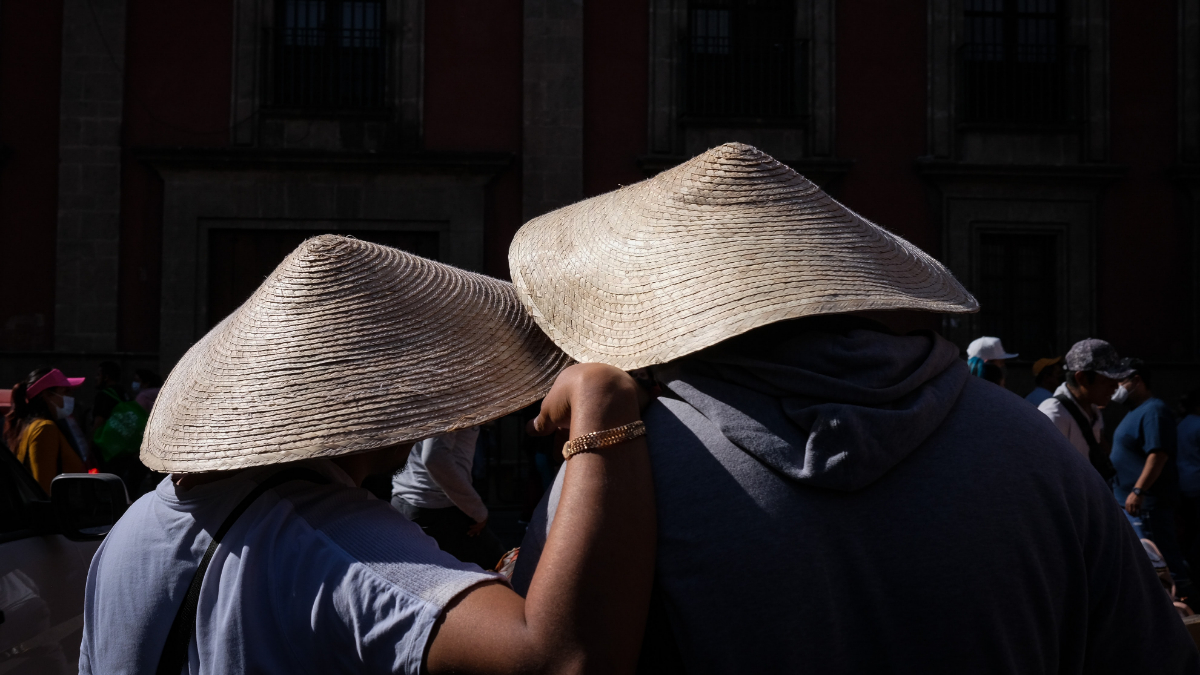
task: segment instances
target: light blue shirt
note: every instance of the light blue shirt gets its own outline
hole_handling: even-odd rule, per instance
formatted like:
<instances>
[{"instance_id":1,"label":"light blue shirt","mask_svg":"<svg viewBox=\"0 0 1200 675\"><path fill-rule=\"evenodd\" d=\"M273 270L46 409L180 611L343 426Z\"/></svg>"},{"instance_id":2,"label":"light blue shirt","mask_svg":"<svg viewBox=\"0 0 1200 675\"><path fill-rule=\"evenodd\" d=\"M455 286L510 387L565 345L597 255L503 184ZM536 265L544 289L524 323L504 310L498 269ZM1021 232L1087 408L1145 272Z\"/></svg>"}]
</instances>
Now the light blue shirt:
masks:
<instances>
[{"instance_id":1,"label":"light blue shirt","mask_svg":"<svg viewBox=\"0 0 1200 675\"><path fill-rule=\"evenodd\" d=\"M1032 392L1025 397L1025 400L1029 402L1035 406L1039 406L1045 400L1050 398L1054 395L1051 391L1040 386L1037 386Z\"/></svg>"},{"instance_id":2,"label":"light blue shirt","mask_svg":"<svg viewBox=\"0 0 1200 675\"><path fill-rule=\"evenodd\" d=\"M386 503L355 487L349 477L328 459L305 463L333 480L328 486L296 481L265 492L238 520L218 547L203 581L189 663L189 673L419 673L430 633L449 602L469 587L500 578L438 550L437 543ZM93 558L87 582L79 673L154 673L170 627L212 534L245 495L280 466L245 470L227 479L181 491L167 478L130 508L106 538Z\"/></svg>"}]
</instances>

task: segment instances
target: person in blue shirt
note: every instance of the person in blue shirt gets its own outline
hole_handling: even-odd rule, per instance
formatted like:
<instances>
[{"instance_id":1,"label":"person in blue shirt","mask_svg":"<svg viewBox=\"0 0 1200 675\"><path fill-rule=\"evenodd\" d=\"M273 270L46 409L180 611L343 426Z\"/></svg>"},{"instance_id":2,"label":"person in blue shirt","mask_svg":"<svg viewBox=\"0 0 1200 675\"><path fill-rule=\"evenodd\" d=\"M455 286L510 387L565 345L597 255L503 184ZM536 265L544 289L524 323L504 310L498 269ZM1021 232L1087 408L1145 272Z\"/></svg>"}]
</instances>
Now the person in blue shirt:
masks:
<instances>
[{"instance_id":1,"label":"person in blue shirt","mask_svg":"<svg viewBox=\"0 0 1200 675\"><path fill-rule=\"evenodd\" d=\"M1054 396L1054 391L1062 382L1064 377L1063 364L1063 356L1039 359L1033 364L1032 371L1036 387L1032 392L1026 396L1025 400L1036 406L1040 405L1043 401Z\"/></svg>"},{"instance_id":2,"label":"person in blue shirt","mask_svg":"<svg viewBox=\"0 0 1200 675\"><path fill-rule=\"evenodd\" d=\"M1200 387L1188 392L1182 400L1182 407L1185 415L1177 427L1177 442L1178 448L1176 460L1179 478L1180 498L1179 514L1182 526L1183 540L1181 544L1190 566L1200 565Z\"/></svg>"},{"instance_id":3,"label":"person in blue shirt","mask_svg":"<svg viewBox=\"0 0 1200 675\"><path fill-rule=\"evenodd\" d=\"M1113 486L1115 498L1124 506L1127 517L1140 537L1152 540L1162 552L1181 595L1187 597L1190 589L1188 570L1176 533L1175 511L1179 501L1179 478L1176 464L1177 442L1175 417L1166 403L1152 394L1150 372L1140 359L1128 359L1126 364L1133 372L1122 381L1112 400L1125 403L1132 408L1115 430L1110 458L1117 472Z\"/></svg>"}]
</instances>

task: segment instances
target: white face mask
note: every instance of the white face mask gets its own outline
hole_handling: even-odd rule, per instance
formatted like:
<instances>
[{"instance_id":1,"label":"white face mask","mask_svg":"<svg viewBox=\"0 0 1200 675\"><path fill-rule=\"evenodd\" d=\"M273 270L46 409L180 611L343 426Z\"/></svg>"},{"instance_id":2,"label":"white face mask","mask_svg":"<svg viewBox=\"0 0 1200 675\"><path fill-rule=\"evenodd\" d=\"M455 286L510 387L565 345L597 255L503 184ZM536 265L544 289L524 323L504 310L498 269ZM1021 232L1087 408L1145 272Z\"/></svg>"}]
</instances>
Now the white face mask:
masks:
<instances>
[{"instance_id":1,"label":"white face mask","mask_svg":"<svg viewBox=\"0 0 1200 675\"><path fill-rule=\"evenodd\" d=\"M60 419L64 419L70 416L73 412L75 401L74 397L64 395L62 398L62 405L56 409L58 418Z\"/></svg>"},{"instance_id":2,"label":"white face mask","mask_svg":"<svg viewBox=\"0 0 1200 675\"><path fill-rule=\"evenodd\" d=\"M141 383L137 381L133 381L131 384L131 391L136 394L140 391Z\"/></svg>"},{"instance_id":3,"label":"white face mask","mask_svg":"<svg viewBox=\"0 0 1200 675\"><path fill-rule=\"evenodd\" d=\"M1123 403L1128 400L1130 394L1130 390L1120 384L1116 389L1111 397L1111 400L1116 403Z\"/></svg>"}]
</instances>

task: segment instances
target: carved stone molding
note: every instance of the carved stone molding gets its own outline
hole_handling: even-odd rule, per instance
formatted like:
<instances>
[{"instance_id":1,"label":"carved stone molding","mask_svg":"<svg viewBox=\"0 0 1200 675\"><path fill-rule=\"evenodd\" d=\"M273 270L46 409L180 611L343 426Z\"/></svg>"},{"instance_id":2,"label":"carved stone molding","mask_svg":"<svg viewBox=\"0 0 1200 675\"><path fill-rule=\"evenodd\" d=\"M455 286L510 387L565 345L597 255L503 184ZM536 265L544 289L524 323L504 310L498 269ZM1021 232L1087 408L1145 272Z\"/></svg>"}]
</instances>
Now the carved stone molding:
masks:
<instances>
[{"instance_id":1,"label":"carved stone molding","mask_svg":"<svg viewBox=\"0 0 1200 675\"><path fill-rule=\"evenodd\" d=\"M1100 198L1106 186L1126 173L1126 167L1113 165L1036 166L1024 165L983 165L923 159L916 167L933 191L936 212L943 224L942 262L973 292L978 289L981 270L980 243L982 235L994 233L1046 234L1054 236L1057 242L1057 291L1055 300L1058 347L1065 350L1069 345L1092 334L1095 328L1095 266L1094 255ZM981 333L979 314L952 318L944 328L948 338L963 346Z\"/></svg>"},{"instance_id":2,"label":"carved stone molding","mask_svg":"<svg viewBox=\"0 0 1200 675\"><path fill-rule=\"evenodd\" d=\"M158 150L137 150L138 157L157 172L163 182L163 264L160 331L160 358L163 373L208 329L208 240L212 228L313 230L313 234L351 230L438 232L438 259L466 270L483 271L484 229L487 184L513 163L507 153L422 153L408 154L240 150Z\"/></svg>"}]
</instances>

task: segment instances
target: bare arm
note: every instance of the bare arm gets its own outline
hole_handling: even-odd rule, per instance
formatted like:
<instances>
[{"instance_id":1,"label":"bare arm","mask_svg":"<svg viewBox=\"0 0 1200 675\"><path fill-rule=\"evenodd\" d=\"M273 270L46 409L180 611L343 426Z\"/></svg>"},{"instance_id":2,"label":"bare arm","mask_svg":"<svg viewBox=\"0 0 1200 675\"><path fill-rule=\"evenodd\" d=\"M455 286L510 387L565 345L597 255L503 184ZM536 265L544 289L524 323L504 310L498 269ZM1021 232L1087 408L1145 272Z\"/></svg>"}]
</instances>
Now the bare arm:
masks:
<instances>
[{"instance_id":1,"label":"bare arm","mask_svg":"<svg viewBox=\"0 0 1200 675\"><path fill-rule=\"evenodd\" d=\"M430 646L426 663L431 673L455 672L468 673L529 672L541 673L632 672L636 664L651 591L656 530L650 464L644 439L640 438L592 452L581 453L568 461L561 502L526 600L499 583L473 589L449 609ZM571 437L620 426L639 419L636 383L621 370L598 364L579 364L564 371L543 404L541 415L532 424L543 434L569 425Z\"/></svg>"},{"instance_id":2,"label":"bare arm","mask_svg":"<svg viewBox=\"0 0 1200 675\"><path fill-rule=\"evenodd\" d=\"M1169 458L1167 452L1153 452L1148 455L1141 474L1133 487L1144 490L1149 489L1156 481L1161 474ZM1126 509L1132 516L1139 513L1143 498L1130 492L1126 500Z\"/></svg>"},{"instance_id":3,"label":"bare arm","mask_svg":"<svg viewBox=\"0 0 1200 675\"><path fill-rule=\"evenodd\" d=\"M1148 456L1141 475L1135 484L1137 488L1148 489L1154 484L1161 474L1169 458L1166 452L1154 452L1148 455Z\"/></svg>"}]
</instances>

